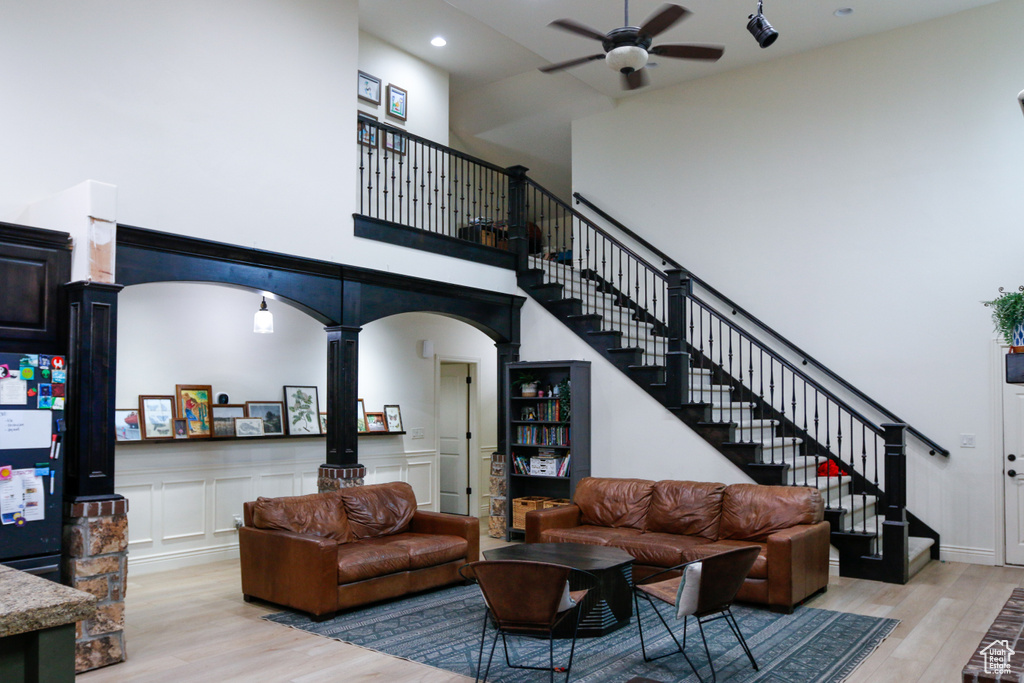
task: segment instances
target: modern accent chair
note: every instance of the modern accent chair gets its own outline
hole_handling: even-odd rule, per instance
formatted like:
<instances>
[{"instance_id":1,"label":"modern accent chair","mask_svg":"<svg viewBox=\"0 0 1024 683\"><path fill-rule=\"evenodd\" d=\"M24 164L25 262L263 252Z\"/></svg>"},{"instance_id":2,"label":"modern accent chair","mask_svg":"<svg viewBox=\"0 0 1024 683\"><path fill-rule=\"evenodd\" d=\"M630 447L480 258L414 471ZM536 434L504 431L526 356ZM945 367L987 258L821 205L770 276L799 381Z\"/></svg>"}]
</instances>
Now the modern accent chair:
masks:
<instances>
[{"instance_id":1,"label":"modern accent chair","mask_svg":"<svg viewBox=\"0 0 1024 683\"><path fill-rule=\"evenodd\" d=\"M575 609L595 583L595 578L589 572L551 563L515 560L476 561L462 567L459 572L465 579L476 581L482 592L486 606L477 667L477 681L481 680L482 655L489 621L493 620L495 632L487 664L482 675L483 682L487 679L499 635L502 639L506 663L511 668L549 671L552 683L556 672L565 672L567 683L570 675L581 609ZM511 664L506 635L546 637L549 643L549 667ZM554 663L554 636L556 629L570 619L573 627L568 663L565 667L556 667ZM570 590L570 575L573 575L573 583L588 586L579 590Z\"/></svg>"},{"instance_id":2,"label":"modern accent chair","mask_svg":"<svg viewBox=\"0 0 1024 683\"><path fill-rule=\"evenodd\" d=\"M640 611L639 597L646 598L699 680L704 681L685 651L687 621L689 616L695 616L697 621L711 673L711 681L717 680L703 625L711 621L724 619L757 672L758 666L731 611L731 605L758 555L758 547L745 547L710 556L701 560L685 563L650 576L634 587L634 597L643 655L647 662L677 653L672 651L649 658L646 652ZM657 606L655 600L673 605L677 618L683 618L683 639L681 644Z\"/></svg>"}]
</instances>

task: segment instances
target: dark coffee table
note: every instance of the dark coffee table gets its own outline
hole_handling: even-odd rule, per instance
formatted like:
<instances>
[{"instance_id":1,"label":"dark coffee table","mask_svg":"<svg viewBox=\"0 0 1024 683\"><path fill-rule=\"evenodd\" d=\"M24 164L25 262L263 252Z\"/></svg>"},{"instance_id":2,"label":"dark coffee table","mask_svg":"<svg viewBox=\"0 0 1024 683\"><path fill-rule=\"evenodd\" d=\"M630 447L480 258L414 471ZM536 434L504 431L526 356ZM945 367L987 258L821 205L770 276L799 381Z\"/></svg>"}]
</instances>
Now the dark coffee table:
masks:
<instances>
[{"instance_id":1,"label":"dark coffee table","mask_svg":"<svg viewBox=\"0 0 1024 683\"><path fill-rule=\"evenodd\" d=\"M595 576L597 582L578 607L582 612L579 623L578 637L590 637L606 635L628 624L632 615L632 565L634 558L623 550L601 546L571 543L523 543L486 551L482 554L488 560L526 560L559 564L589 572ZM555 633L555 637L571 638L573 634L572 620L565 620ZM574 575L570 575L570 589L575 590L586 587Z\"/></svg>"}]
</instances>

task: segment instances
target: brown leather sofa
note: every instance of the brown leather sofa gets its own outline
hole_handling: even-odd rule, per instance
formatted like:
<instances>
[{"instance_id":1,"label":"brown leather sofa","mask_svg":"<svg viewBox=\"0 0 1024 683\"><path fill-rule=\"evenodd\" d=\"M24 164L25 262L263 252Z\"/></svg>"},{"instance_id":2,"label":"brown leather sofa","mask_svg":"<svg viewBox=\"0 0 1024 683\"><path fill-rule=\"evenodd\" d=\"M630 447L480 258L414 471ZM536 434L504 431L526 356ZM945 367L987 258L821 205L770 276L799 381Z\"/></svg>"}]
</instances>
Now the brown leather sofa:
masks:
<instances>
[{"instance_id":1,"label":"brown leather sofa","mask_svg":"<svg viewBox=\"0 0 1024 683\"><path fill-rule=\"evenodd\" d=\"M830 524L823 521L823 503L819 490L808 487L769 486L680 481L654 481L635 479L584 478L577 487L572 505L533 511L526 513L526 542L570 542L613 546L627 551L635 558L634 577L636 581L660 570L734 548L755 545L761 550L738 595L737 600L769 605L775 610L791 612L796 604L828 586Z\"/></svg>"},{"instance_id":2,"label":"brown leather sofa","mask_svg":"<svg viewBox=\"0 0 1024 683\"><path fill-rule=\"evenodd\" d=\"M242 589L246 601L256 598L308 612L318 621L332 616L336 611L460 581L459 567L479 559L479 520L474 518L417 510L414 492L406 482L393 482L296 497L264 498L244 503L244 525L239 531Z\"/></svg>"}]
</instances>

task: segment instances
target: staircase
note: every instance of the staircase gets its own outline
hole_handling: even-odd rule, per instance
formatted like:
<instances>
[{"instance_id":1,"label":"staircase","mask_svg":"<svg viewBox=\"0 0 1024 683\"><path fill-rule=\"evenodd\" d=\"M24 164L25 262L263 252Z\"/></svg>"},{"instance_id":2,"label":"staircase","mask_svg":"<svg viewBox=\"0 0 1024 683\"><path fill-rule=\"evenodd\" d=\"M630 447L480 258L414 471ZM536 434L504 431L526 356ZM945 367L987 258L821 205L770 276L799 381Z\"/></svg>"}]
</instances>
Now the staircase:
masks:
<instances>
[{"instance_id":1,"label":"staircase","mask_svg":"<svg viewBox=\"0 0 1024 683\"><path fill-rule=\"evenodd\" d=\"M812 486L820 490L832 530L832 558L844 576L904 583L939 554L939 535L905 510L905 461L903 425L875 426L791 362L767 348L695 296L684 271L671 269L661 273L570 208L560 204L556 221L544 216L546 244L555 241L554 259L529 254L520 264L519 283L522 288L669 410L760 484ZM881 485L887 459L903 470L902 491L886 494ZM673 361L678 366L685 363L677 372L685 375L684 389L670 388ZM675 345L671 317L674 288L678 315ZM625 267L618 249L630 255ZM553 200L545 198L545 206L550 212Z\"/></svg>"}]
</instances>

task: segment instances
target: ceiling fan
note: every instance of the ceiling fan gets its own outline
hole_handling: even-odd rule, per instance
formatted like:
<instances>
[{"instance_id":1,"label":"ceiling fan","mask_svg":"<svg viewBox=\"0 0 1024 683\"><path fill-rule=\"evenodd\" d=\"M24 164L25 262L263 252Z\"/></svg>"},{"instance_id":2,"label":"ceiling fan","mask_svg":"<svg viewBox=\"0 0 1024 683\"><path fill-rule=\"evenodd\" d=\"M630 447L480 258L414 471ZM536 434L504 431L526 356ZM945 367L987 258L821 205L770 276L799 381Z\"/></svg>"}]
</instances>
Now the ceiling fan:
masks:
<instances>
[{"instance_id":1,"label":"ceiling fan","mask_svg":"<svg viewBox=\"0 0 1024 683\"><path fill-rule=\"evenodd\" d=\"M590 38L601 41L604 52L539 68L541 72L552 73L603 58L611 69L621 72L623 88L629 90L637 89L647 84L648 80L644 70L650 55L673 58L716 61L725 53L722 46L685 44L665 44L652 47L653 38L668 29L692 13L680 5L666 4L639 26L629 26L629 0L625 0L625 26L613 29L605 34L569 19L563 19L552 22L550 26Z\"/></svg>"}]
</instances>

